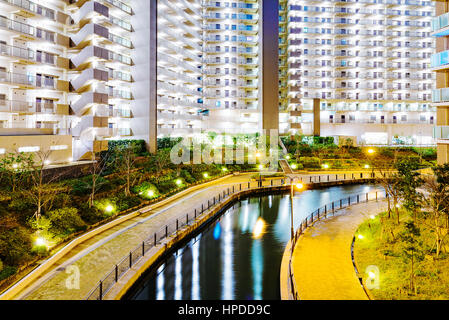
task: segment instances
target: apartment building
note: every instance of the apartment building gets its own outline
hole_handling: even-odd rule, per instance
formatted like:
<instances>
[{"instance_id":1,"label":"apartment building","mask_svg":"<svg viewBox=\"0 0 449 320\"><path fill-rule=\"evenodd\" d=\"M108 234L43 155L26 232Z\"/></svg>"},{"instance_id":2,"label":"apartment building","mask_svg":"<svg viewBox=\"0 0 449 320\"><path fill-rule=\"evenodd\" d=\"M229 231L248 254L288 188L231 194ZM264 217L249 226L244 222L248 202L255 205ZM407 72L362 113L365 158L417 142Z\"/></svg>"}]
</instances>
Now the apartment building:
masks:
<instances>
[{"instance_id":1,"label":"apartment building","mask_svg":"<svg viewBox=\"0 0 449 320\"><path fill-rule=\"evenodd\" d=\"M429 1L405 0L338 0L328 1L306 0L285 0L281 5L281 32L280 36L281 64L286 72L281 73L281 86L286 90L281 105L281 132L289 133L320 134L324 136L355 136L360 144L430 144L434 142L432 132L436 119L436 109L431 104L431 96L434 77L429 66L429 59L435 48L434 42L430 36L434 4Z\"/></svg>"},{"instance_id":2,"label":"apartment building","mask_svg":"<svg viewBox=\"0 0 449 320\"><path fill-rule=\"evenodd\" d=\"M434 129L434 137L437 142L438 164L449 163L449 76L449 30L449 3L446 1L435 1L435 16L432 20L432 34L436 39L436 53L431 56L431 66L436 75L436 86L432 93L432 101L433 105L437 110L437 118L436 125Z\"/></svg>"},{"instance_id":3,"label":"apartment building","mask_svg":"<svg viewBox=\"0 0 449 320\"><path fill-rule=\"evenodd\" d=\"M109 139L146 139L150 151L156 151L157 137L170 136L192 136L207 130L223 130L230 133L253 133L265 128L278 128L277 1L247 0L231 1L171 0L146 1L128 0L50 0L0 0L0 112L0 153L15 151L33 152L50 149L54 150L52 164L93 158L92 155L107 149Z\"/></svg>"}]
</instances>

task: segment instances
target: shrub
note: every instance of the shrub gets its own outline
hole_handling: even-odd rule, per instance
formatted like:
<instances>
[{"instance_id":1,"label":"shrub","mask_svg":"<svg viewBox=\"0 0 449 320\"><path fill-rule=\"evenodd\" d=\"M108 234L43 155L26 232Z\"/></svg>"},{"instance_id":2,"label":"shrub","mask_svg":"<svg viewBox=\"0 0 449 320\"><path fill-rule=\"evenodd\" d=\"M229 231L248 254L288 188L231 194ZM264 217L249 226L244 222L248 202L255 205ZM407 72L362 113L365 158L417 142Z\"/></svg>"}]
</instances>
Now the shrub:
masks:
<instances>
[{"instance_id":1,"label":"shrub","mask_svg":"<svg viewBox=\"0 0 449 320\"><path fill-rule=\"evenodd\" d=\"M3 269L3 263L1 259L0 262L0 273Z\"/></svg>"},{"instance_id":2,"label":"shrub","mask_svg":"<svg viewBox=\"0 0 449 320\"><path fill-rule=\"evenodd\" d=\"M7 266L2 270L0 270L0 281L6 279L11 276L15 274L17 272L17 268L12 266Z\"/></svg>"},{"instance_id":3,"label":"shrub","mask_svg":"<svg viewBox=\"0 0 449 320\"><path fill-rule=\"evenodd\" d=\"M105 217L104 213L94 206L94 207L89 208L88 204L87 203L83 203L80 207L80 215L83 220L84 221L89 224L94 224L104 219Z\"/></svg>"},{"instance_id":4,"label":"shrub","mask_svg":"<svg viewBox=\"0 0 449 320\"><path fill-rule=\"evenodd\" d=\"M36 209L36 207L32 201L27 197L19 197L21 198L16 198L11 201L8 206L9 210L15 213L17 218L21 221L19 222L26 223L27 218L33 215Z\"/></svg>"},{"instance_id":5,"label":"shrub","mask_svg":"<svg viewBox=\"0 0 449 320\"><path fill-rule=\"evenodd\" d=\"M159 191L154 184L153 184L149 182L143 182L142 184L135 186L132 188L132 192L136 194L140 195L144 198L146 198L148 199L157 197L159 195ZM151 191L149 190L153 191L153 196L151 197L148 195L148 191Z\"/></svg>"},{"instance_id":6,"label":"shrub","mask_svg":"<svg viewBox=\"0 0 449 320\"><path fill-rule=\"evenodd\" d=\"M17 227L0 233L0 259L8 265L12 266L16 266L27 261L30 257L29 252L31 252L31 240L29 234L25 228L21 227Z\"/></svg>"},{"instance_id":7,"label":"shrub","mask_svg":"<svg viewBox=\"0 0 449 320\"><path fill-rule=\"evenodd\" d=\"M320 168L320 159L316 157L301 157L300 160L304 168Z\"/></svg>"},{"instance_id":8,"label":"shrub","mask_svg":"<svg viewBox=\"0 0 449 320\"><path fill-rule=\"evenodd\" d=\"M195 178L193 178L189 171L188 171L184 169L185 170L181 170L181 174L180 175L187 183L191 184L196 182Z\"/></svg>"},{"instance_id":9,"label":"shrub","mask_svg":"<svg viewBox=\"0 0 449 320\"><path fill-rule=\"evenodd\" d=\"M86 225L84 221L81 218L78 213L78 209L74 208L61 208L48 212L48 216L52 224L52 229L59 233L65 234L69 234L83 229Z\"/></svg>"},{"instance_id":10,"label":"shrub","mask_svg":"<svg viewBox=\"0 0 449 320\"><path fill-rule=\"evenodd\" d=\"M126 210L137 206L141 204L141 200L139 197L130 195L132 196L123 196L119 197L118 201L116 201L117 205L117 211L121 212Z\"/></svg>"},{"instance_id":11,"label":"shrub","mask_svg":"<svg viewBox=\"0 0 449 320\"><path fill-rule=\"evenodd\" d=\"M162 193L160 194L166 194L175 189L178 187L174 181L171 179L169 180L164 181L160 181L157 185L158 190Z\"/></svg>"}]
</instances>

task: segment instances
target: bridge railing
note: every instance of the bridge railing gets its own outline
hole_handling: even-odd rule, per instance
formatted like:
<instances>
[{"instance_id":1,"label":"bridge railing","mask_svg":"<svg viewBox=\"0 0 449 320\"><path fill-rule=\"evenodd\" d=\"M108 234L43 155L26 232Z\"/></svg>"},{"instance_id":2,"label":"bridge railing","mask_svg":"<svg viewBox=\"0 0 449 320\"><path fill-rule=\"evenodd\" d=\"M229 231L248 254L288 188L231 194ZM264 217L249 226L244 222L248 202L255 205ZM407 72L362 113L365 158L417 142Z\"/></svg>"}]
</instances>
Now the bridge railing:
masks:
<instances>
[{"instance_id":1,"label":"bridge railing","mask_svg":"<svg viewBox=\"0 0 449 320\"><path fill-rule=\"evenodd\" d=\"M123 276L126 272L139 262L142 257L155 247L161 244L163 240L177 235L180 230L194 223L205 214L231 196L243 192L243 191L284 186L301 181L306 184L320 183L342 181L353 181L371 179L375 178L374 172L365 172L363 173L350 173L338 174L316 175L305 175L293 177L271 178L261 179L257 180L253 179L247 182L243 183L230 184L225 186L217 186L217 188L221 188L222 190L206 201L199 204L196 208L185 213L185 215L172 220L145 239L133 250L112 267L111 271L99 281L93 289L89 292L85 298L87 300L102 300L111 289ZM313 213L311 218L313 221Z\"/></svg>"}]
</instances>

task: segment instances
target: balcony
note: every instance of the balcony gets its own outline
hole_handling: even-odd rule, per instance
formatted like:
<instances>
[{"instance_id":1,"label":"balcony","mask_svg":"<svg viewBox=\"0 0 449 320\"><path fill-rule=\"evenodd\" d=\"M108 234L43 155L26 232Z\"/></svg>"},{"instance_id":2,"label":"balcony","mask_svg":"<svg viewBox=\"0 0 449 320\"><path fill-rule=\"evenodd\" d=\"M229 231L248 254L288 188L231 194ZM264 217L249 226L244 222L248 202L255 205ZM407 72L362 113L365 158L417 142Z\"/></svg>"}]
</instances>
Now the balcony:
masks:
<instances>
[{"instance_id":1,"label":"balcony","mask_svg":"<svg viewBox=\"0 0 449 320\"><path fill-rule=\"evenodd\" d=\"M0 43L0 55L8 56L10 57L22 59L30 61L36 61L36 57L35 52L29 49L26 49L8 45Z\"/></svg>"},{"instance_id":2,"label":"balcony","mask_svg":"<svg viewBox=\"0 0 449 320\"><path fill-rule=\"evenodd\" d=\"M37 4L31 1L25 0L0 0L0 2L6 3L12 6L21 8L28 12L30 12L41 15L42 16L52 20L55 20L55 11L53 10Z\"/></svg>"},{"instance_id":3,"label":"balcony","mask_svg":"<svg viewBox=\"0 0 449 320\"><path fill-rule=\"evenodd\" d=\"M432 102L434 103L438 103L449 102L449 88L442 88L438 89L433 89L432 92Z\"/></svg>"},{"instance_id":4,"label":"balcony","mask_svg":"<svg viewBox=\"0 0 449 320\"><path fill-rule=\"evenodd\" d=\"M433 128L433 138L435 139L439 139L448 140L449 138L449 126L437 126Z\"/></svg>"},{"instance_id":5,"label":"balcony","mask_svg":"<svg viewBox=\"0 0 449 320\"><path fill-rule=\"evenodd\" d=\"M35 28L27 24L12 20L5 17L0 16L0 28L13 31L24 35L28 38L30 37L34 38L35 36Z\"/></svg>"},{"instance_id":6,"label":"balcony","mask_svg":"<svg viewBox=\"0 0 449 320\"><path fill-rule=\"evenodd\" d=\"M0 71L0 82L27 87L37 87L37 84L36 77L29 75L12 73L8 72Z\"/></svg>"},{"instance_id":7,"label":"balcony","mask_svg":"<svg viewBox=\"0 0 449 320\"><path fill-rule=\"evenodd\" d=\"M431 58L431 68L432 68L436 70L441 69L445 69L448 67L449 61L449 50L447 50L432 55Z\"/></svg>"},{"instance_id":8,"label":"balcony","mask_svg":"<svg viewBox=\"0 0 449 320\"><path fill-rule=\"evenodd\" d=\"M449 28L447 28L449 25L449 13L445 13L445 14L439 16L432 19L432 36L439 37L449 35Z\"/></svg>"}]
</instances>

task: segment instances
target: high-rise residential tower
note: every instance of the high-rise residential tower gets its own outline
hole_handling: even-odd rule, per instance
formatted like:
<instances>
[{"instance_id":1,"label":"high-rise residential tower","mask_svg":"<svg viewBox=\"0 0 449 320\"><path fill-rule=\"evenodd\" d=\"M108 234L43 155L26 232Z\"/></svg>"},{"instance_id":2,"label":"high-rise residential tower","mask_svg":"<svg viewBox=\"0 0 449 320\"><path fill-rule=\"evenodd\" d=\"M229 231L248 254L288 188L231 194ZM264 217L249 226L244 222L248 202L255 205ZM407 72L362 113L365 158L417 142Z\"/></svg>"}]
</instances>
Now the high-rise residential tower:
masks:
<instances>
[{"instance_id":1,"label":"high-rise residential tower","mask_svg":"<svg viewBox=\"0 0 449 320\"><path fill-rule=\"evenodd\" d=\"M324 136L355 136L360 144L389 144L393 143L418 144L433 144L432 129L436 120L435 110L431 105L432 74L428 61L434 49L434 41L429 37L434 7L431 1L403 0L341 0L327 1L305 0L286 0L284 8L285 30L280 42L285 47L283 64L289 66L280 83L288 88L281 106L281 130L286 133L320 134Z\"/></svg>"},{"instance_id":2,"label":"high-rise residential tower","mask_svg":"<svg viewBox=\"0 0 449 320\"><path fill-rule=\"evenodd\" d=\"M436 89L433 90L432 101L437 110L437 121L434 130L434 136L437 141L438 164L449 163L449 76L449 26L449 3L446 1L435 1L436 16L432 21L432 34L436 39L436 52L431 59L431 65L436 74Z\"/></svg>"},{"instance_id":3,"label":"high-rise residential tower","mask_svg":"<svg viewBox=\"0 0 449 320\"><path fill-rule=\"evenodd\" d=\"M224 130L230 133L251 133L278 128L278 27L277 0L204 1L200 0L77 0L28 1L0 0L0 82L0 153L15 151L34 152L48 148L54 151L51 162L58 163L91 158L94 154L107 149L109 139L145 139L151 152L156 151L157 137L194 135L205 130Z\"/></svg>"}]
</instances>

